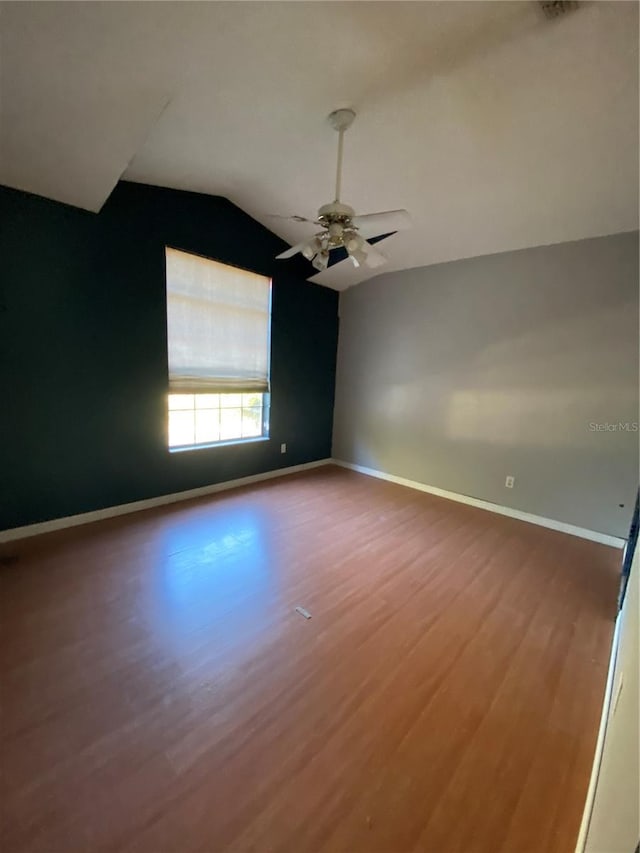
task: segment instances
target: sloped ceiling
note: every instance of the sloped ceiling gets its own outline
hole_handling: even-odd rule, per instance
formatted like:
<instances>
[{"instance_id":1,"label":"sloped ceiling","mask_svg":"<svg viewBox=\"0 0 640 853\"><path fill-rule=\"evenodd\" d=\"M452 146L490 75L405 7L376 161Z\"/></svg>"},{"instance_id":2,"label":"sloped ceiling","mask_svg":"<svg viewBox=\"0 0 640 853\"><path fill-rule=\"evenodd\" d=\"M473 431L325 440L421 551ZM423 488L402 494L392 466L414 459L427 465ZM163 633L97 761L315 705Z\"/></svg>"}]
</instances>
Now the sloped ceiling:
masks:
<instances>
[{"instance_id":1,"label":"sloped ceiling","mask_svg":"<svg viewBox=\"0 0 640 853\"><path fill-rule=\"evenodd\" d=\"M225 196L292 244L314 230L269 214L314 214L318 206L332 199L336 138L325 118L336 107L351 106L359 113L345 140L344 198L361 213L404 207L411 212L416 227L385 240L380 247L389 258L385 271L638 228L638 3L586 2L565 17L547 21L536 2L261 2L1 3L1 47L0 182L98 212L119 178ZM347 260L312 279L341 290L375 273L353 268Z\"/></svg>"}]
</instances>

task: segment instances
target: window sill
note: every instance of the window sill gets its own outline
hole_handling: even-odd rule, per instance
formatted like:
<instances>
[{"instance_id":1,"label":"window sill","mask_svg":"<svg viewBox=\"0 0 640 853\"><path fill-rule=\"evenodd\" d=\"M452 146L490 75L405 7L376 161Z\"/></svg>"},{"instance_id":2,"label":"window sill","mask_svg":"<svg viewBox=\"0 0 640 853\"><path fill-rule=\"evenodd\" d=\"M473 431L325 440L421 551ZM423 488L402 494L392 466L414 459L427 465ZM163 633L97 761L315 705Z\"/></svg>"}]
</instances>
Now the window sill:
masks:
<instances>
[{"instance_id":1,"label":"window sill","mask_svg":"<svg viewBox=\"0 0 640 853\"><path fill-rule=\"evenodd\" d=\"M270 440L270 436L261 436L242 439L235 439L226 441L222 441L205 444L188 445L184 446L168 447L169 453L179 453L217 448L251 444L262 442L266 442Z\"/></svg>"}]
</instances>

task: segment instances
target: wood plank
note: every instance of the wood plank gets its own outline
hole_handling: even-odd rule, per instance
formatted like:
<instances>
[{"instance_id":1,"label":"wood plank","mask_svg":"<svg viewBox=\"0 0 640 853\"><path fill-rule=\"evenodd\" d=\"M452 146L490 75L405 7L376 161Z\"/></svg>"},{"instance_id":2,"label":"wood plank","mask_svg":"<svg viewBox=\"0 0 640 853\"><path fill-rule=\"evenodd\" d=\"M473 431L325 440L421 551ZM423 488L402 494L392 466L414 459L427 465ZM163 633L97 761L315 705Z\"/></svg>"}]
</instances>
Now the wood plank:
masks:
<instances>
[{"instance_id":1,"label":"wood plank","mask_svg":"<svg viewBox=\"0 0 640 853\"><path fill-rule=\"evenodd\" d=\"M6 561L0 573L0 666L2 670L2 850L7 851L129 851L133 853L248 851L383 853L568 853L573 849L588 784L612 637L620 555L616 550L331 466L206 498L2 546ZM309 621L294 611L299 604L314 615Z\"/></svg>"}]
</instances>

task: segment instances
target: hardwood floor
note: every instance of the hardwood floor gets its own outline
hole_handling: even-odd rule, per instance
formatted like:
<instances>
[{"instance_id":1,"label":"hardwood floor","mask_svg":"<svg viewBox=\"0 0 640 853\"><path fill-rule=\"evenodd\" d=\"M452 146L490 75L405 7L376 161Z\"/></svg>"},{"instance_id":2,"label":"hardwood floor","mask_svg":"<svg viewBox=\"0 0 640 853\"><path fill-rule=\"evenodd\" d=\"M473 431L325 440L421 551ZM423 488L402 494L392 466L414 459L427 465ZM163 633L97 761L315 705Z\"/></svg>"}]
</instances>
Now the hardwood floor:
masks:
<instances>
[{"instance_id":1,"label":"hardwood floor","mask_svg":"<svg viewBox=\"0 0 640 853\"><path fill-rule=\"evenodd\" d=\"M165 853L248 851L259 853L405 853L573 853L590 773L613 631L620 551L339 469L328 467L195 501L2 546L6 563L0 572L2 697L2 851ZM309 620L294 611L298 604L311 612Z\"/></svg>"}]
</instances>

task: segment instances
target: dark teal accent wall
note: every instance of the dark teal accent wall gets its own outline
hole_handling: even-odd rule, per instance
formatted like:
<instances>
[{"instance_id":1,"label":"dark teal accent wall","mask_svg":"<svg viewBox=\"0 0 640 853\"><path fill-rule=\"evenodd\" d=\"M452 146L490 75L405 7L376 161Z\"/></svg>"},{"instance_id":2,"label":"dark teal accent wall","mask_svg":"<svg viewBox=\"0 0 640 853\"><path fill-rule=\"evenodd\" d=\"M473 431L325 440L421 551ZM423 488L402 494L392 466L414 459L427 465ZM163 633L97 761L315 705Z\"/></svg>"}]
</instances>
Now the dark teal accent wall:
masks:
<instances>
[{"instance_id":1,"label":"dark teal accent wall","mask_svg":"<svg viewBox=\"0 0 640 853\"><path fill-rule=\"evenodd\" d=\"M305 269L297 260L276 263L274 257L286 244L224 198L121 182L98 215L16 191L0 187L0 379L1 383L0 490L0 530L194 488L330 456L338 321L338 293L304 281ZM176 453L167 451L166 430L167 361L164 245L177 247L272 276L271 433L270 441ZM280 442L287 442L288 453L280 454Z\"/></svg>"}]
</instances>

